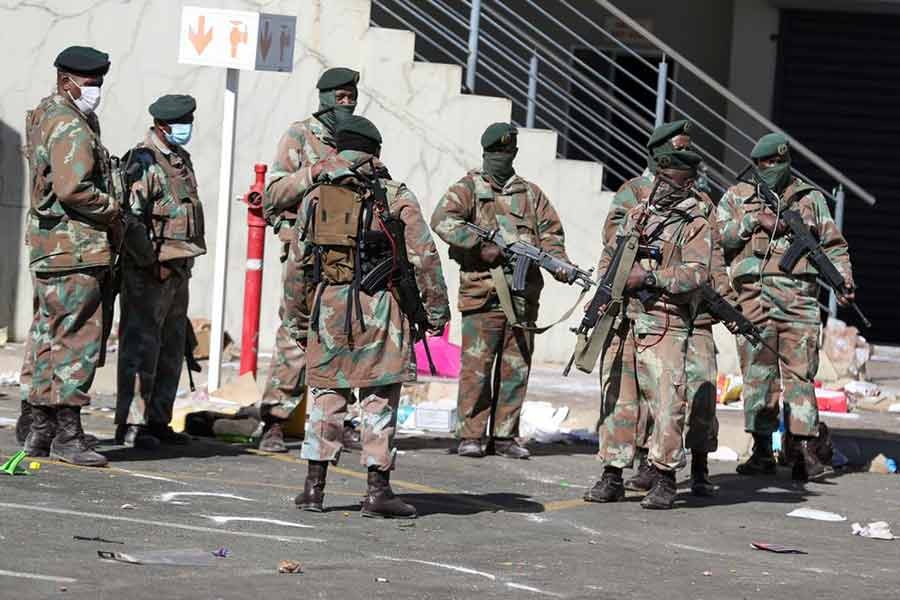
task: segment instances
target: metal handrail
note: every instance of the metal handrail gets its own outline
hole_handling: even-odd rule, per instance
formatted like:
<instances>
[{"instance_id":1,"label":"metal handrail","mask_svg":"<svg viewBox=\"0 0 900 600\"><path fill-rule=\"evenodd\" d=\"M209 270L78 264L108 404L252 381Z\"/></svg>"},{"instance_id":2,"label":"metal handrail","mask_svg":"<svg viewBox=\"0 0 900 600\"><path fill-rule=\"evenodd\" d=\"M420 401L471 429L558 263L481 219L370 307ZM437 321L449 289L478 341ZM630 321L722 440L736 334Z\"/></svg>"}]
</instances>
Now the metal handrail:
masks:
<instances>
[{"instance_id":1,"label":"metal handrail","mask_svg":"<svg viewBox=\"0 0 900 600\"><path fill-rule=\"evenodd\" d=\"M609 153L631 168L638 170L642 169L637 162L621 154L618 149L602 138L595 138L590 130L585 130L579 127L571 127L577 134L598 146L604 146ZM416 7L406 6L405 8L425 23L434 28L438 34L454 46L460 49L464 48L462 42L454 38L453 32L433 20L427 13L423 13ZM516 77L502 66L485 57L482 62L486 68L507 83L514 86L521 87L521 82L509 81ZM413 24L385 6L377 0L373 0L378 6L406 27L421 36L423 32ZM595 155L584 148L566 134L558 133L561 138L597 162L603 162ZM617 132L610 126L594 118L594 122L624 143L635 144ZM547 85L560 97L566 99L566 92L554 84L553 86ZM585 115L592 116L587 107L580 103L580 108ZM619 171L607 165L607 168L617 176L622 177ZM522 102L513 98L509 98L512 103L523 106ZM547 126L553 126L541 116L540 120ZM537 94L538 99L546 101L543 95ZM641 147L637 146L638 151L642 151Z\"/></svg>"},{"instance_id":2,"label":"metal handrail","mask_svg":"<svg viewBox=\"0 0 900 600\"><path fill-rule=\"evenodd\" d=\"M841 184L868 204L873 206L876 202L876 198L842 172L838 170L816 153L762 115L682 55L669 46L629 16L607 0L593 0L667 55L671 57L692 74L754 119L768 130L782 133L788 139L790 146L833 179Z\"/></svg>"}]
</instances>

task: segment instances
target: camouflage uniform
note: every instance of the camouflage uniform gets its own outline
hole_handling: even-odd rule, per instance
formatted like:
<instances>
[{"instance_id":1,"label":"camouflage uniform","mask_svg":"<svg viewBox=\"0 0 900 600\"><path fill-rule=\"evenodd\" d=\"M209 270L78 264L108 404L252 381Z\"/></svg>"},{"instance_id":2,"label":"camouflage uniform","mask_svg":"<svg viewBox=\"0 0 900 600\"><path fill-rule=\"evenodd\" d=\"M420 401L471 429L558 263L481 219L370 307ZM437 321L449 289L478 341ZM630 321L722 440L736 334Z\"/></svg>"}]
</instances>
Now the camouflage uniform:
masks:
<instances>
[{"instance_id":1,"label":"camouflage uniform","mask_svg":"<svg viewBox=\"0 0 900 600\"><path fill-rule=\"evenodd\" d=\"M29 404L47 406L82 406L90 403L88 391L92 383L100 351L102 332L102 292L113 258L113 252L107 237L107 229L120 215L119 205L110 192L109 154L100 140L99 122L94 114L84 115L63 95L56 93L43 99L27 118L28 157L32 184L28 232L32 278L39 305L31 331L31 357L33 372L28 398Z\"/></svg>"},{"instance_id":2,"label":"camouflage uniform","mask_svg":"<svg viewBox=\"0 0 900 600\"><path fill-rule=\"evenodd\" d=\"M416 363L409 323L390 290L376 291L371 295L359 293L364 329L354 316L349 336L345 329L348 302L351 298L351 284L323 282L317 286L314 301L318 306L318 319L310 323L307 351L307 383L311 388L311 403L300 457L313 461L337 461L342 447L342 425L352 388L359 388L362 408L362 465L385 471L393 469L394 457L392 443L401 383L416 379ZM440 327L449 320L446 288L437 251L415 196L401 183L382 178L391 214L399 216L405 224L405 242L430 324ZM321 181L349 176L349 166L365 155L359 152L347 150L329 159L320 176ZM306 216L312 209L312 194L308 194L301 205L299 222L306 223ZM302 243L304 256L309 255L309 244Z\"/></svg>"},{"instance_id":3,"label":"camouflage uniform","mask_svg":"<svg viewBox=\"0 0 900 600\"><path fill-rule=\"evenodd\" d=\"M798 436L817 437L818 415L813 382L818 366L818 345L820 325L816 271L806 258L801 258L791 273L782 273L777 265L790 244L787 236L776 236L770 245L770 234L758 227L756 216L765 207L752 186L742 183L730 188L719 203L718 214L723 246L730 259L730 272L743 314L760 328L764 340L789 360L783 364L763 346L755 348L745 340L739 338L738 345L744 383L745 430L762 436L778 430L780 394L785 401L785 423L791 433ZM811 227L823 246L825 253L851 286L853 279L847 244L832 218L823 194L795 178L781 196L789 209L799 211L804 221Z\"/></svg>"},{"instance_id":4,"label":"camouflage uniform","mask_svg":"<svg viewBox=\"0 0 900 600\"><path fill-rule=\"evenodd\" d=\"M712 332L712 317L701 308L702 313L696 314L689 332L685 362L685 379L687 402L687 416L685 424L685 444L687 448L711 453L717 449L718 422L715 414L716 394L715 382L717 376L716 353ZM613 198L603 231L604 246L614 246L618 227L632 208L647 201L653 189L655 177L652 173L647 172L624 183ZM712 265L710 271L714 286L719 293L727 297L732 296L725 267L718 229L714 226L715 218L714 208L710 199L702 193L705 209L701 205L702 212L710 222L710 231L713 241ZM615 436L623 440L629 431L636 431L635 444L637 448L647 449L652 428L649 406L643 402L638 409L636 426L621 415L620 420L623 430Z\"/></svg>"},{"instance_id":5,"label":"camouflage uniform","mask_svg":"<svg viewBox=\"0 0 900 600\"><path fill-rule=\"evenodd\" d=\"M642 401L649 407L654 425L648 441L650 462L661 471L673 471L684 465L683 431L686 409L686 385L685 362L691 318L692 293L708 279L712 240L702 201L688 196L676 204L672 211L651 209L643 231L655 232L654 239L642 241L660 247L664 256L660 266L644 259L644 267L655 275L660 296L646 306L635 298L630 299L624 317L619 317L602 358L602 422L598 455L607 465L619 469L631 466L634 458L638 415ZM640 203L627 212L617 231L619 235L632 231L647 208L645 203ZM598 271L605 272L612 254L613 246L606 246ZM685 218L673 218L674 210L684 211Z\"/></svg>"},{"instance_id":6,"label":"camouflage uniform","mask_svg":"<svg viewBox=\"0 0 900 600\"><path fill-rule=\"evenodd\" d=\"M460 264L459 309L462 313L462 361L459 387L457 436L465 440L484 437L492 406L492 371L499 359L499 381L493 382L499 389L494 416L493 435L498 438L512 438L518 435L519 417L526 393L532 357L533 333L511 325L500 307L490 269L479 257L480 238L463 225L468 221L489 229L499 228L507 244L517 240L532 244L560 259L569 261L565 251L563 227L553 206L538 186L515 174L500 188L480 170L473 170L449 188L440 200L431 218L431 225L436 234L450 245L450 256ZM543 278L538 268L533 266L528 273L525 290L511 297L520 324L533 327L537 317ZM504 265L507 284L512 285L512 264Z\"/></svg>"},{"instance_id":7,"label":"camouflage uniform","mask_svg":"<svg viewBox=\"0 0 900 600\"><path fill-rule=\"evenodd\" d=\"M279 311L280 324L276 334L276 347L273 362L261 404L266 407L275 418L287 419L302 399L306 365L304 353L309 316L309 297L313 291L305 285L302 258L297 240L296 212L305 192L312 186L311 168L316 162L335 153L332 140L324 124L313 116L305 120L293 123L280 140L263 203L265 216L273 226L283 245L281 259L284 264L282 275L282 295Z\"/></svg>"},{"instance_id":8,"label":"camouflage uniform","mask_svg":"<svg viewBox=\"0 0 900 600\"><path fill-rule=\"evenodd\" d=\"M117 425L169 425L185 356L190 275L195 257L205 254L203 207L198 197L197 182L189 153L181 147L169 148L160 138L155 128L151 128L136 149L152 152L154 161L131 187L131 213L150 228L156 255L136 260L129 250L124 254L120 308L117 402L115 421Z\"/></svg>"}]
</instances>

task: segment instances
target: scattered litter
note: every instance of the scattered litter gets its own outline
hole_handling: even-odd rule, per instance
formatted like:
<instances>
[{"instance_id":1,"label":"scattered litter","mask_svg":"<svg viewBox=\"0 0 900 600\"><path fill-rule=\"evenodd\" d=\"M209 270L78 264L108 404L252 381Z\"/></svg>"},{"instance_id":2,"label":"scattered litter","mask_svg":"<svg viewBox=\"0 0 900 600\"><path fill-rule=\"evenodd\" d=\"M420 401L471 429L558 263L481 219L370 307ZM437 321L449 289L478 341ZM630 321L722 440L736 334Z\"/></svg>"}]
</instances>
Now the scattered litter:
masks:
<instances>
[{"instance_id":1,"label":"scattered litter","mask_svg":"<svg viewBox=\"0 0 900 600\"><path fill-rule=\"evenodd\" d=\"M851 527L853 535L875 539L888 540L894 540L896 538L891 531L887 522L883 521L879 521L870 523L863 527L858 523L853 523Z\"/></svg>"},{"instance_id":2,"label":"scattered litter","mask_svg":"<svg viewBox=\"0 0 900 600\"><path fill-rule=\"evenodd\" d=\"M280 526L302 528L313 528L313 526L304 524L273 519L258 517L221 516L211 515L199 515L203 517L211 520L218 524L227 524L228 522L237 521L252 522L267 523Z\"/></svg>"},{"instance_id":3,"label":"scattered litter","mask_svg":"<svg viewBox=\"0 0 900 600\"><path fill-rule=\"evenodd\" d=\"M36 471L40 469L41 467L41 463L37 461L31 461L28 466L29 470Z\"/></svg>"},{"instance_id":4,"label":"scattered litter","mask_svg":"<svg viewBox=\"0 0 900 600\"><path fill-rule=\"evenodd\" d=\"M12 426L16 425L17 421L17 419L5 417L0 417L0 426Z\"/></svg>"},{"instance_id":5,"label":"scattered litter","mask_svg":"<svg viewBox=\"0 0 900 600\"><path fill-rule=\"evenodd\" d=\"M717 403L727 405L740 400L743 385L743 381L741 375L718 374L716 385L717 397Z\"/></svg>"},{"instance_id":6,"label":"scattered litter","mask_svg":"<svg viewBox=\"0 0 900 600\"><path fill-rule=\"evenodd\" d=\"M225 547L221 547L212 552L213 556L220 558L227 558L231 553L229 549Z\"/></svg>"},{"instance_id":7,"label":"scattered litter","mask_svg":"<svg viewBox=\"0 0 900 600\"><path fill-rule=\"evenodd\" d=\"M703 571L702 575L706 577L712 576L712 572L710 571Z\"/></svg>"},{"instance_id":8,"label":"scattered litter","mask_svg":"<svg viewBox=\"0 0 900 600\"><path fill-rule=\"evenodd\" d=\"M818 410L821 412L847 413L849 409L847 396L843 391L827 389L816 387L814 391Z\"/></svg>"},{"instance_id":9,"label":"scattered litter","mask_svg":"<svg viewBox=\"0 0 900 600\"><path fill-rule=\"evenodd\" d=\"M143 565L198 566L212 566L216 564L216 557L209 551L198 549L188 549L184 550L164 550L129 552L113 552L98 550L98 555L101 559Z\"/></svg>"},{"instance_id":10,"label":"scattered litter","mask_svg":"<svg viewBox=\"0 0 900 600\"><path fill-rule=\"evenodd\" d=\"M281 573L297 574L303 572L301 563L297 561L291 560L281 560L278 564L278 572Z\"/></svg>"},{"instance_id":11,"label":"scattered litter","mask_svg":"<svg viewBox=\"0 0 900 600\"><path fill-rule=\"evenodd\" d=\"M416 527L416 526L415 522L407 521L405 522L401 522L398 526L398 527L403 528L412 528Z\"/></svg>"},{"instance_id":12,"label":"scattered litter","mask_svg":"<svg viewBox=\"0 0 900 600\"><path fill-rule=\"evenodd\" d=\"M256 501L253 499L227 493L203 492L167 492L156 497L155 500L162 502L170 502L178 497L187 496L207 496L252 502Z\"/></svg>"},{"instance_id":13,"label":"scattered litter","mask_svg":"<svg viewBox=\"0 0 900 600\"><path fill-rule=\"evenodd\" d=\"M800 518L832 522L838 522L847 521L846 517L835 513L816 509L804 508L799 508L787 513L786 516Z\"/></svg>"},{"instance_id":14,"label":"scattered litter","mask_svg":"<svg viewBox=\"0 0 900 600\"><path fill-rule=\"evenodd\" d=\"M389 581L387 578L381 577L376 577L375 581L379 583L389 583Z\"/></svg>"},{"instance_id":15,"label":"scattered litter","mask_svg":"<svg viewBox=\"0 0 900 600\"><path fill-rule=\"evenodd\" d=\"M125 510L132 510L136 509L136 505L126 503L120 506L120 509Z\"/></svg>"},{"instance_id":16,"label":"scattered litter","mask_svg":"<svg viewBox=\"0 0 900 600\"><path fill-rule=\"evenodd\" d=\"M873 458L869 466L869 472L873 473L884 474L897 473L897 465L894 459L888 458L883 454L879 454L874 458Z\"/></svg>"},{"instance_id":17,"label":"scattered litter","mask_svg":"<svg viewBox=\"0 0 900 600\"><path fill-rule=\"evenodd\" d=\"M20 372L16 371L11 371L0 373L0 385L7 386L16 386L20 384Z\"/></svg>"},{"instance_id":18,"label":"scattered litter","mask_svg":"<svg viewBox=\"0 0 900 600\"><path fill-rule=\"evenodd\" d=\"M20 466L20 463L26 458L26 454L24 450L20 450L11 457L0 467L0 471L8 475L26 475L30 474L27 470Z\"/></svg>"},{"instance_id":19,"label":"scattered litter","mask_svg":"<svg viewBox=\"0 0 900 600\"><path fill-rule=\"evenodd\" d=\"M563 480L558 484L563 488L567 488L571 487L571 484L568 482L564 480Z\"/></svg>"},{"instance_id":20,"label":"scattered litter","mask_svg":"<svg viewBox=\"0 0 900 600\"><path fill-rule=\"evenodd\" d=\"M736 462L739 458L739 454L734 450L726 446L719 446L715 452L709 453L708 459L726 462Z\"/></svg>"},{"instance_id":21,"label":"scattered litter","mask_svg":"<svg viewBox=\"0 0 900 600\"><path fill-rule=\"evenodd\" d=\"M864 381L858 381L854 380L847 383L843 386L844 391L851 395L865 397L870 397L879 396L881 393L881 389L877 384Z\"/></svg>"},{"instance_id":22,"label":"scattered litter","mask_svg":"<svg viewBox=\"0 0 900 600\"><path fill-rule=\"evenodd\" d=\"M72 540L83 541L91 541L103 543L124 545L123 541L112 540L103 538L98 536L90 537L78 535L74 535Z\"/></svg>"},{"instance_id":23,"label":"scattered litter","mask_svg":"<svg viewBox=\"0 0 900 600\"><path fill-rule=\"evenodd\" d=\"M552 443L562 441L568 431L562 428L562 424L568 416L569 406L554 407L552 403L540 401L528 401L523 404L520 419L520 435L525 438L529 438L540 443Z\"/></svg>"},{"instance_id":24,"label":"scattered litter","mask_svg":"<svg viewBox=\"0 0 900 600\"><path fill-rule=\"evenodd\" d=\"M807 552L803 550L778 544L773 544L761 542L751 542L751 547L755 549L782 554L807 554Z\"/></svg>"}]
</instances>

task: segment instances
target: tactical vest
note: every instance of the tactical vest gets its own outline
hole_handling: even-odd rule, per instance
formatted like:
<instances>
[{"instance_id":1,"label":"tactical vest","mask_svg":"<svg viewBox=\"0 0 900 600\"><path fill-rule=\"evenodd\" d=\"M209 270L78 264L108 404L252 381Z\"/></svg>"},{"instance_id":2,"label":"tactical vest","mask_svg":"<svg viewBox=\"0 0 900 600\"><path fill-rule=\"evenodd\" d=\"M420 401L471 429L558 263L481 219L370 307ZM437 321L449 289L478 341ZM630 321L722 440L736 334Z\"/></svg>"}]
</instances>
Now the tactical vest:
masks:
<instances>
[{"instance_id":1,"label":"tactical vest","mask_svg":"<svg viewBox=\"0 0 900 600\"><path fill-rule=\"evenodd\" d=\"M154 237L157 246L158 260L165 261L198 256L206 253L205 236L205 224L203 208L198 195L196 178L190 158L179 153L178 157L182 162L181 167L174 166L167 156L148 145L157 157L157 165L165 176L160 178L164 196L169 202L155 201L151 209Z\"/></svg>"}]
</instances>

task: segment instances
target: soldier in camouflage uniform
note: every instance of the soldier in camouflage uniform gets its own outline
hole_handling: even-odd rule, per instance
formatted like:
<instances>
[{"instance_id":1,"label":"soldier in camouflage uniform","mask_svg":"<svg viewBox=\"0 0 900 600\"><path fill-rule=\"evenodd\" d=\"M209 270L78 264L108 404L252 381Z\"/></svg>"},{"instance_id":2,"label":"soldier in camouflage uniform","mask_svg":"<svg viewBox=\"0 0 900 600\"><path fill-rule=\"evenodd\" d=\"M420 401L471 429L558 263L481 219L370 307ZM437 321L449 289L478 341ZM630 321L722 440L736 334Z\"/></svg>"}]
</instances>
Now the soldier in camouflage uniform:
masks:
<instances>
[{"instance_id":1,"label":"soldier in camouflage uniform","mask_svg":"<svg viewBox=\"0 0 900 600\"><path fill-rule=\"evenodd\" d=\"M691 452L691 488L694 495L707 496L714 494L715 488L708 476L708 453L717 450L718 421L715 414L717 369L711 317L701 306L699 314L695 315L689 336L685 370L688 405L685 426L685 445ZM660 125L652 133L647 143L648 153L648 170L640 176L625 182L614 197L604 227L604 246L614 245L617 228L629 210L649 197L655 182L656 163L653 156L661 149L691 149L690 121L681 120ZM639 465L637 475L625 481L625 489L647 491L652 488L654 471L648 460L648 444L652 427L649 406L642 402L639 409L636 444ZM710 273L712 282L717 292L733 301L733 295L725 268L723 254L715 221L715 206L707 194L698 191L697 196L703 203L713 239L713 253Z\"/></svg>"},{"instance_id":2,"label":"soldier in camouflage uniform","mask_svg":"<svg viewBox=\"0 0 900 600\"><path fill-rule=\"evenodd\" d=\"M189 444L189 436L174 432L169 425L184 361L188 322L189 282L195 257L206 254L203 208L198 196L197 182L191 158L183 146L191 139L196 101L189 95L165 95L151 104L149 111L154 120L145 137L128 155L126 170L134 165L140 165L141 177L130 186L129 221L122 260L116 425L116 442L152 450L161 444Z\"/></svg>"},{"instance_id":3,"label":"soldier in camouflage uniform","mask_svg":"<svg viewBox=\"0 0 900 600\"><path fill-rule=\"evenodd\" d=\"M514 315L507 315L498 298L496 285L512 286L512 264L503 264L501 250L495 244L485 243L463 224L470 222L488 229L500 228L505 242L520 240L534 245L569 263L565 250L563 228L555 210L540 188L515 173L513 162L517 152L517 129L510 123L493 123L482 134L483 168L472 170L450 188L439 201L431 219L432 228L450 247L450 257L460 264L459 308L462 313L462 361L458 397L458 455L482 458L487 448L483 442L490 417L491 435L487 442L499 456L522 459L530 457L529 451L517 443L520 411L525 398L532 357L535 324L544 280L539 269L532 265L523 291L512 296ZM564 274L556 274L560 280L565 280Z\"/></svg>"},{"instance_id":4,"label":"soldier in camouflage uniform","mask_svg":"<svg viewBox=\"0 0 900 600\"><path fill-rule=\"evenodd\" d=\"M753 452L749 460L737 466L738 473L751 475L775 473L772 438L779 425L779 396L783 397L785 427L795 441L794 448L786 449L794 460L794 479L820 479L831 471L830 466L821 463L816 453L815 442L818 432L818 414L813 382L818 366L820 319L816 270L806 258L801 258L790 273L780 271L779 262L790 244L784 224L750 184L740 182L725 193L717 209L723 245L730 260L730 274L743 314L761 329L764 340L788 359L783 363L762 345L755 347L743 339L737 340L744 384L745 429L754 436ZM847 243L833 220L824 196L811 185L791 175L790 151L785 135L774 133L761 137L750 154L762 177L780 199L779 210L797 210L819 240L826 255L835 265L849 286L842 303L853 299L853 278Z\"/></svg>"},{"instance_id":5,"label":"soldier in camouflage uniform","mask_svg":"<svg viewBox=\"0 0 900 600\"><path fill-rule=\"evenodd\" d=\"M599 458L605 462L603 476L585 496L585 501L612 502L623 499L625 493L622 470L633 465L639 411L642 404L648 407L653 426L648 441L648 460L653 469L653 487L640 504L647 509L670 509L676 496L675 472L684 465L683 432L687 405L685 363L692 316L692 305L698 287L708 281L712 249L712 238L706 214L708 209L692 188L701 156L681 146L665 143L654 147L653 154L656 167L653 189L646 201L638 202L626 213L616 232L616 236L637 233L641 243L658 247L663 261L644 259L634 262L626 283L629 300L624 315L617 316L601 359L602 417ZM607 270L615 245L606 245L599 266L600 274ZM644 302L635 297L639 291L649 292Z\"/></svg>"},{"instance_id":6,"label":"soldier in camouflage uniform","mask_svg":"<svg viewBox=\"0 0 900 600\"><path fill-rule=\"evenodd\" d=\"M108 284L114 254L111 239L117 243L122 234L120 205L111 191L109 154L100 140L99 122L94 112L100 102L100 90L109 67L108 55L88 47L70 47L60 53L53 65L58 69L56 90L27 115L27 155L31 178L31 205L28 228L32 281L40 304L33 327L30 360L33 367L28 401L32 409L32 425L25 449L33 456L50 456L79 465L104 466L108 460L88 447L82 427L80 409L91 401L88 394L100 355L102 339L102 299L104 286Z\"/></svg>"},{"instance_id":7,"label":"soldier in camouflage uniform","mask_svg":"<svg viewBox=\"0 0 900 600\"><path fill-rule=\"evenodd\" d=\"M276 334L276 351L261 403L261 415L265 425L259 448L271 452L287 452L283 436L282 424L298 405L304 393L306 362L304 358L309 314L309 296L313 290L304 283L305 274L296 238L297 229L295 225L298 207L304 195L321 169L320 161L335 154L334 139L335 127L339 120L351 115L356 105L359 74L348 68L331 68L322 74L317 84L320 100L319 110L309 118L293 123L280 140L263 201L264 213L283 244L281 259L284 264L282 275L283 294L279 311L280 324Z\"/></svg>"},{"instance_id":8,"label":"soldier in camouflage uniform","mask_svg":"<svg viewBox=\"0 0 900 600\"><path fill-rule=\"evenodd\" d=\"M399 245L404 243L428 320L427 329L433 333L442 331L450 315L439 256L415 196L404 184L392 180L379 160L381 137L374 125L363 117L351 116L338 123L335 139L339 153L323 162L316 186L305 196L299 213L303 256L312 257L316 289L310 319L307 353L307 382L311 389L311 402L301 457L310 461L303 493L295 501L303 510L322 511L328 461L337 463L342 449L343 422L354 388L360 388L362 453L361 462L368 470L368 491L362 506L363 516L415 518L417 510L394 496L388 480L397 455L392 443L402 382L415 381L416 371L413 334L407 315L402 312L390 280L368 287L366 276L378 265L397 266ZM402 221L404 239L391 238L389 223L395 223ZM384 186L385 196L379 198L378 187ZM370 177L377 178L377 183L365 180ZM358 167L360 175L350 169Z\"/></svg>"}]
</instances>

